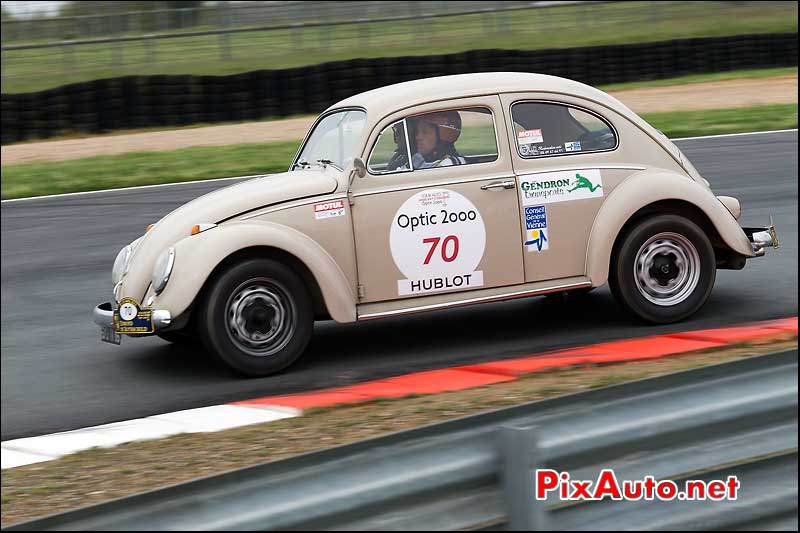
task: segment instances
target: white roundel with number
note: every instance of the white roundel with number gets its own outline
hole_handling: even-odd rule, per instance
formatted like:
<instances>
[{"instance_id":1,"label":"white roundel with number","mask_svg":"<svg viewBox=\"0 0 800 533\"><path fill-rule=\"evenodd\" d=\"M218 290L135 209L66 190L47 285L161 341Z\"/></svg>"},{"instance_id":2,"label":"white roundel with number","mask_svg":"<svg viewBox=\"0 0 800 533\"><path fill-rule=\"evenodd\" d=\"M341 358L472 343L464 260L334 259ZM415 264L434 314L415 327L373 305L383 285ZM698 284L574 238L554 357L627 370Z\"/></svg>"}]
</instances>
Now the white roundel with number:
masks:
<instances>
[{"instance_id":1,"label":"white roundel with number","mask_svg":"<svg viewBox=\"0 0 800 533\"><path fill-rule=\"evenodd\" d=\"M126 302L120 306L119 310L119 314L122 319L126 321L131 321L137 316L138 312L136 305Z\"/></svg>"},{"instance_id":2,"label":"white roundel with number","mask_svg":"<svg viewBox=\"0 0 800 533\"><path fill-rule=\"evenodd\" d=\"M395 263L406 279L398 280L398 295L413 295L431 292L465 289L483 286L483 272L476 270L484 254L486 239L485 226L479 211L465 196L447 189L430 189L415 194L403 204L393 218L390 234L390 248Z\"/></svg>"}]
</instances>

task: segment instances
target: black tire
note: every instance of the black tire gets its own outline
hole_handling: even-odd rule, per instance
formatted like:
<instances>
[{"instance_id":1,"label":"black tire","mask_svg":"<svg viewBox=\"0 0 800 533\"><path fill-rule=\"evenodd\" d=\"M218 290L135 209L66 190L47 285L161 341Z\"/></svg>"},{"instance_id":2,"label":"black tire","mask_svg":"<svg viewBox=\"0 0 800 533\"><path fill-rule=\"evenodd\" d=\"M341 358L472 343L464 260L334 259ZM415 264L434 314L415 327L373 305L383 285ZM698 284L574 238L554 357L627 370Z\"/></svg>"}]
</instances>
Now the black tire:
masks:
<instances>
[{"instance_id":1,"label":"black tire","mask_svg":"<svg viewBox=\"0 0 800 533\"><path fill-rule=\"evenodd\" d=\"M654 323L668 323L680 321L694 314L707 300L713 288L716 272L716 263L714 250L705 232L692 221L677 215L664 214L652 216L638 222L625 233L617 244L611 260L609 282L612 293L618 302L630 312L642 319Z\"/></svg>"},{"instance_id":2,"label":"black tire","mask_svg":"<svg viewBox=\"0 0 800 533\"><path fill-rule=\"evenodd\" d=\"M309 291L302 279L283 263L269 259L248 259L231 267L214 280L206 294L199 313L199 328L203 342L208 350L236 371L249 376L266 376L286 368L303 353L311 337L314 322L313 305Z\"/></svg>"}]
</instances>

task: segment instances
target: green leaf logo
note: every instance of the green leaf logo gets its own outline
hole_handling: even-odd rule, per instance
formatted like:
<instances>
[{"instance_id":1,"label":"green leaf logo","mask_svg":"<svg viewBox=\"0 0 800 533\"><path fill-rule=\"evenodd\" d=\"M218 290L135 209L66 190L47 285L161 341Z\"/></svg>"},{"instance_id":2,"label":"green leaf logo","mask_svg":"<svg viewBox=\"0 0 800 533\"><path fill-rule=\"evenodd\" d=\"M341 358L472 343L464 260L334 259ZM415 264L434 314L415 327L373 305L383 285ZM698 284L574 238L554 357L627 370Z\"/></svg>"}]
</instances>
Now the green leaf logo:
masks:
<instances>
[{"instance_id":1,"label":"green leaf logo","mask_svg":"<svg viewBox=\"0 0 800 533\"><path fill-rule=\"evenodd\" d=\"M593 193L597 189L603 187L600 185L595 185L587 178L576 172L576 179L574 187L567 192L571 193L576 190L581 188L585 188L589 189Z\"/></svg>"}]
</instances>

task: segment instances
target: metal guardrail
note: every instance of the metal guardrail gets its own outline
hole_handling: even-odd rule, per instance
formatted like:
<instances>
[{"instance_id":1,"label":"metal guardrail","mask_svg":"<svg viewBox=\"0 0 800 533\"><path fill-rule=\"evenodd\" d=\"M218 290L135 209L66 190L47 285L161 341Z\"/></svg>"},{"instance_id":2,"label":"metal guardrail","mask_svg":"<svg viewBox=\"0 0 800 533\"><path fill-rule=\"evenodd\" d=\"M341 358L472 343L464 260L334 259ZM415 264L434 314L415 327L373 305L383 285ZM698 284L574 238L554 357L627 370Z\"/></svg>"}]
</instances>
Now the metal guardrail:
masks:
<instances>
[{"instance_id":1,"label":"metal guardrail","mask_svg":"<svg viewBox=\"0 0 800 533\"><path fill-rule=\"evenodd\" d=\"M258 26L273 27L295 23L299 25L322 22L354 22L360 19L369 21L378 13L382 16L401 13L431 16L467 12L495 11L511 7L576 3L576 0L551 2L547 1L532 2L521 0L502 1L490 0L461 0L441 2L417 1L398 1L390 3L375 0L340 2L331 5L325 1L289 1L203 2L193 7L164 8L166 3L155 1L149 4L150 9L130 11L124 3L99 5L84 1L65 6L60 10L25 12L4 11L6 16L2 21L4 43L9 44L15 41L30 44L37 41L61 41L84 37L118 36L124 34L177 33L198 28ZM70 12L82 11L83 14L63 15Z\"/></svg>"},{"instance_id":2,"label":"metal guardrail","mask_svg":"<svg viewBox=\"0 0 800 533\"><path fill-rule=\"evenodd\" d=\"M797 350L663 376L495 411L227 473L7 528L11 530L186 529L350 529L700 529L742 527L797 528L797 461L798 423ZM595 479L601 468L614 468L618 479L714 479L738 475L741 487L737 501L599 501L565 505L557 501L537 502L532 498L532 469L541 467L570 472L572 479Z\"/></svg>"},{"instance_id":3,"label":"metal guardrail","mask_svg":"<svg viewBox=\"0 0 800 533\"><path fill-rule=\"evenodd\" d=\"M227 2L191 9L116 12L124 3L108 2L93 15L73 17L44 17L3 20L2 69L3 92L29 92L66 84L121 75L162 74L175 71L215 73L242 72L252 65L267 66L299 52L303 55L289 64L304 65L360 56L366 48L401 49L408 53L422 39L435 34L442 41L457 26L456 38L470 37L487 39L486 35L508 35L514 28L528 34L532 27L522 20L534 19L556 33L565 24L582 26L592 20L608 19L602 5L614 3L610 0L517 1L373 2ZM649 9L667 19L687 10L686 1ZM574 16L552 13L552 8L577 5ZM185 25L177 23L184 19L196 22ZM429 53L438 50L435 46L430 50L415 50ZM439 29L449 27L451 31L441 34ZM142 18L130 28L129 21ZM640 18L649 20L650 15L644 13ZM54 84L53 73L60 81ZM174 21L178 26L163 23Z\"/></svg>"},{"instance_id":4,"label":"metal guardrail","mask_svg":"<svg viewBox=\"0 0 800 533\"><path fill-rule=\"evenodd\" d=\"M344 26L359 23L376 23L413 21L418 22L434 18L443 18L470 15L480 15L524 11L568 5L586 3L578 1L553 1L551 2L531 2L526 5L494 6L490 7L475 7L444 11L424 6L405 15L375 16L359 16L344 20L322 21L303 21L280 24L257 25L197 31L188 31L146 34L87 39L72 39L49 42L13 45L3 45L0 49L4 51L17 51L77 45L90 45L181 38L242 33L288 30ZM592 0L592 4L608 3L613 0Z\"/></svg>"},{"instance_id":5,"label":"metal guardrail","mask_svg":"<svg viewBox=\"0 0 800 533\"><path fill-rule=\"evenodd\" d=\"M724 21L748 19L755 13L764 18L763 31L792 31L792 26L782 27L780 22L797 17L797 2L691 2L687 1L623 2L608 0L575 1L458 1L440 2L406 1L308 2L225 2L193 8L127 12L123 2L64 2L64 6L91 9L87 15L47 17L41 16L3 20L0 72L4 94L36 92L58 86L115 76L154 75L175 73L216 75L268 68L300 67L361 57L412 57L482 48L507 49L543 49L648 40L634 28L649 28L653 39L681 39L739 32Z\"/></svg>"}]
</instances>

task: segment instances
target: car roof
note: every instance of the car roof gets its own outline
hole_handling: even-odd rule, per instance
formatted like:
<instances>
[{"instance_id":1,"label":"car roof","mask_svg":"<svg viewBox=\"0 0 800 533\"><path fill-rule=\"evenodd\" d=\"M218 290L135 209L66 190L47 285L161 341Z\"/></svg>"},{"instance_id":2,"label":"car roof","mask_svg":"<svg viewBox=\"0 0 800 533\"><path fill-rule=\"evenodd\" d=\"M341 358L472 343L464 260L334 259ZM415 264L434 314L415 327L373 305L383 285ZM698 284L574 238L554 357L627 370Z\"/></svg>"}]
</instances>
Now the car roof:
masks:
<instances>
[{"instance_id":1,"label":"car roof","mask_svg":"<svg viewBox=\"0 0 800 533\"><path fill-rule=\"evenodd\" d=\"M617 99L605 92L585 84L565 78L542 74L514 72L491 72L454 75L426 78L391 85L364 92L350 97L339 102L330 107L326 111L347 107L362 107L367 110L370 122L375 122L392 113L406 108L431 102L475 96L508 93L521 93L528 92L549 93L579 97L607 107L626 117L670 153L677 161L681 161L679 149L666 137Z\"/></svg>"},{"instance_id":2,"label":"car roof","mask_svg":"<svg viewBox=\"0 0 800 533\"><path fill-rule=\"evenodd\" d=\"M331 106L328 110L345 107L364 107L371 113L382 116L400 109L435 101L491 94L522 92L549 92L583 97L616 109L627 114L631 112L620 102L606 93L590 86L573 80L550 75L514 72L493 72L453 75L427 78L394 84L354 95Z\"/></svg>"}]
</instances>

